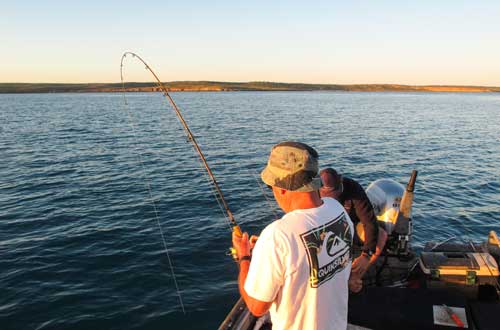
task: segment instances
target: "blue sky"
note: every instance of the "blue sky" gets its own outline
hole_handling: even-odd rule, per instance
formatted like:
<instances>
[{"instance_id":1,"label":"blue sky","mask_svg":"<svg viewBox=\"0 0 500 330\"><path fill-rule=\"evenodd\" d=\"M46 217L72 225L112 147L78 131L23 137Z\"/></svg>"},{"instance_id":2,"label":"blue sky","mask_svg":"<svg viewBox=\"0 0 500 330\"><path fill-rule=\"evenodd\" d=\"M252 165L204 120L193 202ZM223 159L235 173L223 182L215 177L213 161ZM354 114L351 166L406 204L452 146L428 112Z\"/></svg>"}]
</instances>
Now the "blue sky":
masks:
<instances>
[{"instance_id":1,"label":"blue sky","mask_svg":"<svg viewBox=\"0 0 500 330\"><path fill-rule=\"evenodd\" d=\"M135 51L147 59L163 80L270 81L322 83L371 83L500 85L500 1L414 1L410 4L402 1L202 1L50 1L0 1L0 82L119 82L119 62L121 54L127 50ZM141 67L130 62L126 67L128 80L150 81Z\"/></svg>"}]
</instances>

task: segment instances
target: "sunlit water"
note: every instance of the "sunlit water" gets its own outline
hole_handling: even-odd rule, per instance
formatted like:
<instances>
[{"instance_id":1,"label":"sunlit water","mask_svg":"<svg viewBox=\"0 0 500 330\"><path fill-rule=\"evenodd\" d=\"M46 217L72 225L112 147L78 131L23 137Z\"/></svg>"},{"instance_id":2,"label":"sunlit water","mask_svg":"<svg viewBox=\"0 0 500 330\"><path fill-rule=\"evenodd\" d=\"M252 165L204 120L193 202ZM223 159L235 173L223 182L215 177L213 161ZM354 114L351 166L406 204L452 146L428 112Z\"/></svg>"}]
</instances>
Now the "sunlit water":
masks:
<instances>
[{"instance_id":1,"label":"sunlit water","mask_svg":"<svg viewBox=\"0 0 500 330\"><path fill-rule=\"evenodd\" d=\"M238 297L236 283L236 266L226 253L230 238L227 222L217 204L195 154L174 114L160 94L128 94L132 117L129 121L121 94L68 94L0 95L0 329L212 329L217 327ZM448 238L483 240L490 229L500 230L500 94L425 94L397 93L236 92L232 93L182 93L173 95L208 159L234 213L244 230L256 233L275 217L276 208L266 201L256 179L273 144L285 140L300 140L319 150L321 166L332 166L366 186L377 178L388 177L405 184L413 168L419 170L414 209L414 244L418 249L427 241ZM149 181L187 313L182 313L147 187Z\"/></svg>"}]
</instances>

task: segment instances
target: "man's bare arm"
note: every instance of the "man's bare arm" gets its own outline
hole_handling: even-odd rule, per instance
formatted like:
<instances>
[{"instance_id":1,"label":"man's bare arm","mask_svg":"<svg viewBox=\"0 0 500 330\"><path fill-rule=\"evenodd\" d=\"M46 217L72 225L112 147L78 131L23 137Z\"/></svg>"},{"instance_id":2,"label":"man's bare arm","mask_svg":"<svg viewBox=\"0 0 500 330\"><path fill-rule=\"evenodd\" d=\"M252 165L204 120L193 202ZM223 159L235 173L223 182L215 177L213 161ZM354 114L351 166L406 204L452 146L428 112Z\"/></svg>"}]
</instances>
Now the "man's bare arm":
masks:
<instances>
[{"instance_id":1,"label":"man's bare arm","mask_svg":"<svg viewBox=\"0 0 500 330\"><path fill-rule=\"evenodd\" d=\"M238 255L240 270L238 279L239 291L249 310L253 315L258 317L264 315L270 308L272 302L267 302L263 301L253 298L246 293L244 286L248 273L250 265L250 260L241 260L245 256L250 256L251 254L250 248L251 248L247 233L245 233L240 237L233 232L232 240L233 242L233 246L236 250Z\"/></svg>"},{"instance_id":2,"label":"man's bare arm","mask_svg":"<svg viewBox=\"0 0 500 330\"><path fill-rule=\"evenodd\" d=\"M249 269L250 265L250 260L243 260L240 264L240 271L238 280L239 288L240 293L248 308L253 315L258 317L263 315L268 312L271 306L272 302L267 302L263 301L253 298L246 293L244 286Z\"/></svg>"}]
</instances>

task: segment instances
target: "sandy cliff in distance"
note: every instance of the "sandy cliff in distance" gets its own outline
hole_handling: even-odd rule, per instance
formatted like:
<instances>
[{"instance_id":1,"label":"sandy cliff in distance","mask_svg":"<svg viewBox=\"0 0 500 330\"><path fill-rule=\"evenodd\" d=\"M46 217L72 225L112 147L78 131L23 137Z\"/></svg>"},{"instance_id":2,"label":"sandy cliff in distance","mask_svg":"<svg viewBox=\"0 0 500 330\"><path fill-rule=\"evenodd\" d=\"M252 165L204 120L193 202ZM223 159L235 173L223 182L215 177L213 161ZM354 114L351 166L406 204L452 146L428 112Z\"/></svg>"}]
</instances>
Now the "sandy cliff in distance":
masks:
<instances>
[{"instance_id":1,"label":"sandy cliff in distance","mask_svg":"<svg viewBox=\"0 0 500 330\"><path fill-rule=\"evenodd\" d=\"M276 83L274 82L224 82L202 81L179 81L175 82L166 82L165 85L169 90L174 92L191 91L304 91L345 91L368 92L466 92L477 93L500 92L500 87L476 86L443 86L445 85L425 86L397 85L393 84L355 84L349 85L327 84ZM75 92L79 93L84 92L122 92L122 87L120 83L64 84L42 84L20 83L0 83L0 93L60 93ZM125 84L125 90L128 92L157 92L161 90L152 82L144 83L130 82Z\"/></svg>"},{"instance_id":2,"label":"sandy cliff in distance","mask_svg":"<svg viewBox=\"0 0 500 330\"><path fill-rule=\"evenodd\" d=\"M482 87L478 87L470 86L472 87L458 86L423 86L418 89L420 89L424 91L439 92L488 92L493 91L488 88ZM499 90L495 91L499 93Z\"/></svg>"}]
</instances>

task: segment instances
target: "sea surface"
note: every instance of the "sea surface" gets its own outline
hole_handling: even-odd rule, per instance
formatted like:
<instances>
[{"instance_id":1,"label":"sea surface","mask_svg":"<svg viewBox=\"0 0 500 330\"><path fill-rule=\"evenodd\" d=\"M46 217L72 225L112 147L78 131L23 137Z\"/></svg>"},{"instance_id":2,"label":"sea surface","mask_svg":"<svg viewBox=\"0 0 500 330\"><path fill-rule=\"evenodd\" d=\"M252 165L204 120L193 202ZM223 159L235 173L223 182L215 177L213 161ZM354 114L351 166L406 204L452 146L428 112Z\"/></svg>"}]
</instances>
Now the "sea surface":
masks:
<instances>
[{"instance_id":1,"label":"sea surface","mask_svg":"<svg viewBox=\"0 0 500 330\"><path fill-rule=\"evenodd\" d=\"M218 205L206 176L174 113L160 93L129 93L125 106L122 94L46 94L0 95L0 329L216 329L238 298L236 265L226 254L231 238L226 218ZM365 186L378 178L391 178L405 185L413 168L419 170L414 207L414 246L419 249L429 240L439 241L455 236L457 240L483 241L490 230L500 230L500 94L292 92L222 92L218 93L173 93L174 98L205 154L235 216L244 230L256 234L280 214L266 189L260 188L258 178L272 146L282 140L299 140L318 149L321 167L331 166ZM185 314L180 306L179 293L182 298ZM175 285L171 262L179 290Z\"/></svg>"}]
</instances>

